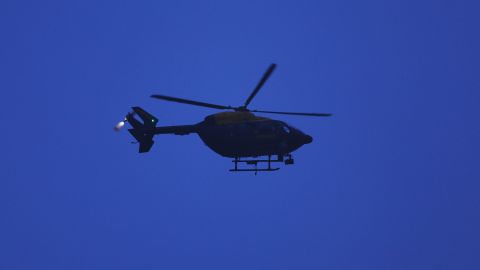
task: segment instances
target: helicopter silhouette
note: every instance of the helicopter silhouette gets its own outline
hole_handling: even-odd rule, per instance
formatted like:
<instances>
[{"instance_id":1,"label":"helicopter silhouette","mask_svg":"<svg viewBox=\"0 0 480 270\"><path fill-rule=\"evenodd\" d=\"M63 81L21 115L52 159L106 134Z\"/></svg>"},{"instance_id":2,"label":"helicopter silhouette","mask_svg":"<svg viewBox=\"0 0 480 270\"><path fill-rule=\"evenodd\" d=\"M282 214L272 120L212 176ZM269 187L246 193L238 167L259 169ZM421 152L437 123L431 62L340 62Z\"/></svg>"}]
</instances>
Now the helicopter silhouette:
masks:
<instances>
[{"instance_id":1,"label":"helicopter silhouette","mask_svg":"<svg viewBox=\"0 0 480 270\"><path fill-rule=\"evenodd\" d=\"M133 111L128 113L123 121L116 126L117 131L127 122L133 127L128 130L139 145L139 153L149 152L154 143L153 139L155 135L164 134L185 135L193 133L197 133L204 143L215 152L224 157L233 158L234 167L229 171L236 172L252 171L256 173L260 171L275 171L280 168L272 168L271 162L283 162L287 165L295 164L291 153L304 145L313 142L312 137L282 121L272 119L258 116L253 113L323 117L331 116L333 114L323 113L281 112L277 111L249 110L248 106L275 69L277 64L271 64L255 88L242 106L233 107L156 94L150 97L162 100L228 111L213 114L208 116L202 121L196 124L190 125L163 126L157 127L158 119L140 107L132 107ZM239 168L239 163L255 166L253 168ZM266 168L258 168L258 163L267 163ZM141 118L142 122L135 117ZM276 159L271 158L276 155Z\"/></svg>"}]
</instances>

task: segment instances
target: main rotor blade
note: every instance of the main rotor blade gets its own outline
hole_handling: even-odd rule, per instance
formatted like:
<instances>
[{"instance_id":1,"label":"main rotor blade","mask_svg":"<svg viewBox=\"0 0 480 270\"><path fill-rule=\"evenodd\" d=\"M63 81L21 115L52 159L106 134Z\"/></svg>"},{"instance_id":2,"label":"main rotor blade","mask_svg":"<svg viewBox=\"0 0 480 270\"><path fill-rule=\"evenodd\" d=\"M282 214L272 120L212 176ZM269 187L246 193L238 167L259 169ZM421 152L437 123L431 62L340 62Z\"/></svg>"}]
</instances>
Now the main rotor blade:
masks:
<instances>
[{"instance_id":1,"label":"main rotor blade","mask_svg":"<svg viewBox=\"0 0 480 270\"><path fill-rule=\"evenodd\" d=\"M233 109L233 107L214 104L196 101L185 99L173 97L162 95L158 95L154 94L156 95L151 95L152 98L154 98L169 101L181 103L198 106L211 108L218 109Z\"/></svg>"},{"instance_id":2,"label":"main rotor blade","mask_svg":"<svg viewBox=\"0 0 480 270\"><path fill-rule=\"evenodd\" d=\"M250 112L256 112L263 113L276 114L289 115L306 116L325 117L331 116L333 114L325 113L311 113L293 112L282 112L272 111L254 110L250 110Z\"/></svg>"},{"instance_id":3,"label":"main rotor blade","mask_svg":"<svg viewBox=\"0 0 480 270\"><path fill-rule=\"evenodd\" d=\"M264 74L262 78L257 85L246 101L243 107L247 107L251 101L256 95L272 73L276 67L276 64L271 64L267 70Z\"/></svg>"}]
</instances>

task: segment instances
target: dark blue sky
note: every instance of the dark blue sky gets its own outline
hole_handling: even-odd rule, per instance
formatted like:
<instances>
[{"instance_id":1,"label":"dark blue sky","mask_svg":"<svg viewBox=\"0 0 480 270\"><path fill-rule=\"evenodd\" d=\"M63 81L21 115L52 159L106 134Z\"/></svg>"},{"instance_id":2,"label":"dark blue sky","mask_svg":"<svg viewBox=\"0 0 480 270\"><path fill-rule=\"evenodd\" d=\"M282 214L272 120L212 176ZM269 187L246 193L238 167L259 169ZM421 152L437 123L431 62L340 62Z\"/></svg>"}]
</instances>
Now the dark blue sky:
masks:
<instances>
[{"instance_id":1,"label":"dark blue sky","mask_svg":"<svg viewBox=\"0 0 480 270\"><path fill-rule=\"evenodd\" d=\"M476 1L242 1L2 1L0 5L0 87L2 95L2 148L0 178L0 269L399 269L480 269L480 204L479 137L480 66L479 5ZM326 119L278 117L314 136L314 142L295 152L296 164L268 174L229 174L231 162L208 149L197 136L159 136L151 153L139 155L127 132L114 133L112 128L133 105L140 105L157 116L163 125L196 123L215 111L149 99L148 95L156 93L240 106L271 62L280 65L250 107L273 110L333 112L336 116Z\"/></svg>"}]
</instances>

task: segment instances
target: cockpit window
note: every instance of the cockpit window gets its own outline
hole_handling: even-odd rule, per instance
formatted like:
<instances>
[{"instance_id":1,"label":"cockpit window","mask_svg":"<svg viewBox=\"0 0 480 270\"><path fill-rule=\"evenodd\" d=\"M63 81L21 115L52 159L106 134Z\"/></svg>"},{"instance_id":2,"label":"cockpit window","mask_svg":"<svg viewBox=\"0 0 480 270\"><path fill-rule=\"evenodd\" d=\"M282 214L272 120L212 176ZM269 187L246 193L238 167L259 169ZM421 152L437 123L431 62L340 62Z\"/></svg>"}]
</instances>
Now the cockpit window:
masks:
<instances>
[{"instance_id":1,"label":"cockpit window","mask_svg":"<svg viewBox=\"0 0 480 270\"><path fill-rule=\"evenodd\" d=\"M283 129L286 133L290 133L290 128L286 125L281 126L283 127Z\"/></svg>"}]
</instances>

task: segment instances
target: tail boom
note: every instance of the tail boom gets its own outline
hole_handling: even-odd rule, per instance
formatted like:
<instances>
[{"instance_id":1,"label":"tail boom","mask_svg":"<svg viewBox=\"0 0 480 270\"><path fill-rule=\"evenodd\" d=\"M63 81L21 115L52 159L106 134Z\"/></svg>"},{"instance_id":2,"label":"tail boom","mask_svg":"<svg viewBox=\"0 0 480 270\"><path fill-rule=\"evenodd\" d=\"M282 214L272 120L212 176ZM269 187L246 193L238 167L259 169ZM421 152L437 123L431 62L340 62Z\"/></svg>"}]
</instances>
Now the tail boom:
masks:
<instances>
[{"instance_id":1,"label":"tail boom","mask_svg":"<svg viewBox=\"0 0 480 270\"><path fill-rule=\"evenodd\" d=\"M126 117L132 128L128 130L132 136L136 139L139 144L139 153L149 152L154 143L153 139L154 135L160 134L164 134L185 135L192 133L196 133L198 129L196 125L186 125L170 126L156 127L156 123L158 122L158 119L141 108L139 107L132 107L134 113L128 113ZM135 118L135 114L139 116L144 123Z\"/></svg>"}]
</instances>

